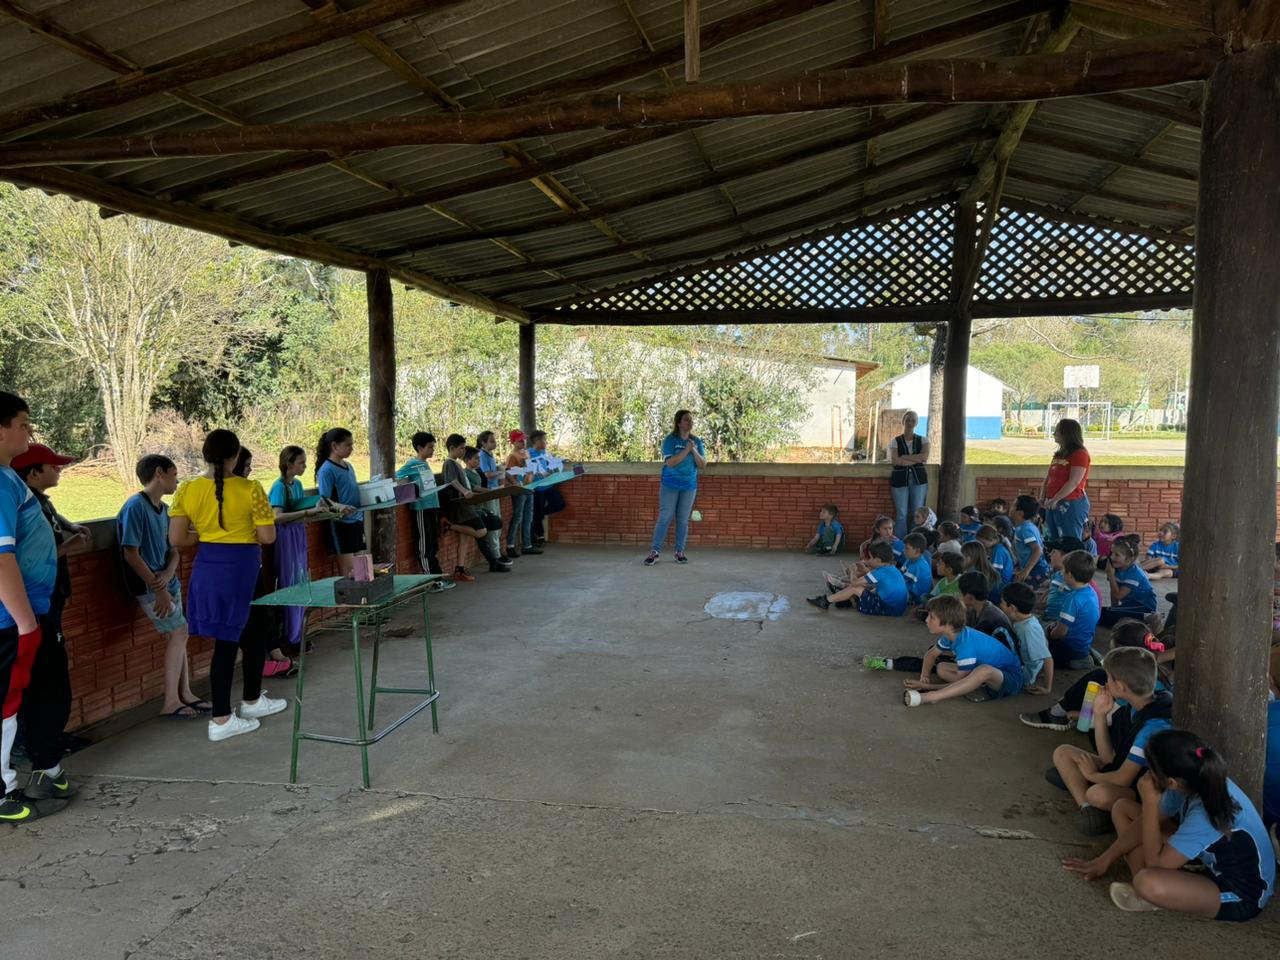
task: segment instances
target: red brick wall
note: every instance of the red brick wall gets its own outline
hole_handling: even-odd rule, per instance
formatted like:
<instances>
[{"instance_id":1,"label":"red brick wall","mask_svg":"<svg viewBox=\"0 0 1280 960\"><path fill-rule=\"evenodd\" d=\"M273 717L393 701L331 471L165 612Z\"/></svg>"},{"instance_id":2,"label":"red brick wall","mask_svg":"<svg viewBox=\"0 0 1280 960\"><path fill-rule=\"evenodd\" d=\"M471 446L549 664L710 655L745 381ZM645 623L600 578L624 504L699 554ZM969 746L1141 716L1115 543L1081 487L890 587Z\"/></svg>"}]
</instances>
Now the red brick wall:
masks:
<instances>
[{"instance_id":1,"label":"red brick wall","mask_svg":"<svg viewBox=\"0 0 1280 960\"><path fill-rule=\"evenodd\" d=\"M797 549L814 534L821 505L829 501L837 504L848 538L856 544L867 538L876 515L892 514L892 502L885 477L733 476L701 476L695 507L704 519L691 525L690 549L702 546ZM588 473L562 486L568 508L550 519L553 540L572 543L621 543L649 545L658 511L659 477L656 473L631 475Z\"/></svg>"}]
</instances>

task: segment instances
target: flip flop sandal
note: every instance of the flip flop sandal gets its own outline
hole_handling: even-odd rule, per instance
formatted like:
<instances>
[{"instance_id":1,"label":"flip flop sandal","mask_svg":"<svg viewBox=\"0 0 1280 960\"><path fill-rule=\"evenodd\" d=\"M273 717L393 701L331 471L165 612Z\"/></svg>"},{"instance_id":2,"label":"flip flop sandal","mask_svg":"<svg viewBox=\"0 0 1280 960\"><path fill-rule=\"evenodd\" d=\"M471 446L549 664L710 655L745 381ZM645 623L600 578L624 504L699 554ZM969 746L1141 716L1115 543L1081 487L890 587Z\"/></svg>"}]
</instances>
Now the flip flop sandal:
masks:
<instances>
[{"instance_id":1,"label":"flip flop sandal","mask_svg":"<svg viewBox=\"0 0 1280 960\"><path fill-rule=\"evenodd\" d=\"M194 702L188 702L184 701L185 706L189 707L201 714L212 712L212 705L205 701L199 700Z\"/></svg>"},{"instance_id":2,"label":"flip flop sandal","mask_svg":"<svg viewBox=\"0 0 1280 960\"><path fill-rule=\"evenodd\" d=\"M199 710L189 704L185 704L171 712L161 715L167 719L193 719L198 718L201 714Z\"/></svg>"}]
</instances>

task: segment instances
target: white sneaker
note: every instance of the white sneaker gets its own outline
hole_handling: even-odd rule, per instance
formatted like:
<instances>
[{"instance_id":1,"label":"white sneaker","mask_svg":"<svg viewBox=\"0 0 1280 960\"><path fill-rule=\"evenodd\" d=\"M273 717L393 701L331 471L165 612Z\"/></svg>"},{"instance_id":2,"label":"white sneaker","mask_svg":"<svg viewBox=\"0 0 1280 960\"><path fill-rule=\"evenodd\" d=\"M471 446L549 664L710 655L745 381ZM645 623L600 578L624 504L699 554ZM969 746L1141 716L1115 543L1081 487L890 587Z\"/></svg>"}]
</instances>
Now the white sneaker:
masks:
<instances>
[{"instance_id":1,"label":"white sneaker","mask_svg":"<svg viewBox=\"0 0 1280 960\"><path fill-rule=\"evenodd\" d=\"M241 718L233 713L226 723L220 724L210 720L208 724L208 739L213 742L219 741L257 730L260 725L258 720Z\"/></svg>"},{"instance_id":2,"label":"white sneaker","mask_svg":"<svg viewBox=\"0 0 1280 960\"><path fill-rule=\"evenodd\" d=\"M253 702L242 701L239 710L240 716L246 718L259 718L269 716L286 710L289 702L285 699L273 699L268 697L264 689L257 700Z\"/></svg>"},{"instance_id":3,"label":"white sneaker","mask_svg":"<svg viewBox=\"0 0 1280 960\"><path fill-rule=\"evenodd\" d=\"M1139 896L1131 883L1113 882L1110 886L1110 895L1113 902L1120 910L1127 912L1145 912L1156 911L1160 908Z\"/></svg>"}]
</instances>

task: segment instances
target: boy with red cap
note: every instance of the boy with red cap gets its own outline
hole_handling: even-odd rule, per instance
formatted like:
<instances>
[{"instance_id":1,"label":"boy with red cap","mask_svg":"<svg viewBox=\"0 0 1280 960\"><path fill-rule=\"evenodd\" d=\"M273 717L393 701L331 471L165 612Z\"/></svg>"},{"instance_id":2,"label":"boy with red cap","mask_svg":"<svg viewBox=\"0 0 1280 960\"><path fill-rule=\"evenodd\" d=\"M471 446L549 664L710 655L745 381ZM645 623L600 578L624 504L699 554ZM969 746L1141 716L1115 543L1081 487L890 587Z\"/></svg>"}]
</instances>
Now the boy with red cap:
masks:
<instances>
[{"instance_id":1,"label":"boy with red cap","mask_svg":"<svg viewBox=\"0 0 1280 960\"><path fill-rule=\"evenodd\" d=\"M533 506L534 498L532 494L517 494L511 498L512 510L506 534L506 552L510 556L543 554L542 550L533 544ZM507 470L527 468L529 459L525 435L520 429L510 430L508 437L511 449L506 459ZM507 482L514 485L522 485L529 477L507 475Z\"/></svg>"},{"instance_id":2,"label":"boy with red cap","mask_svg":"<svg viewBox=\"0 0 1280 960\"><path fill-rule=\"evenodd\" d=\"M45 635L55 634L49 613L57 577L57 546L52 529L42 513L39 500L11 467L13 460L26 453L30 445L30 422L28 404L15 394L0 391L0 703L0 770L4 793L0 803L0 822L20 823L60 809L59 796L65 798L73 792L54 757L52 766L37 770L24 793L17 790L17 775L9 763L24 694L38 700L44 692L30 687L33 669ZM63 725L50 734L40 724L53 716L41 710L27 720L33 762L44 759L44 744L51 739L55 743ZM64 668L66 658L55 638Z\"/></svg>"}]
</instances>

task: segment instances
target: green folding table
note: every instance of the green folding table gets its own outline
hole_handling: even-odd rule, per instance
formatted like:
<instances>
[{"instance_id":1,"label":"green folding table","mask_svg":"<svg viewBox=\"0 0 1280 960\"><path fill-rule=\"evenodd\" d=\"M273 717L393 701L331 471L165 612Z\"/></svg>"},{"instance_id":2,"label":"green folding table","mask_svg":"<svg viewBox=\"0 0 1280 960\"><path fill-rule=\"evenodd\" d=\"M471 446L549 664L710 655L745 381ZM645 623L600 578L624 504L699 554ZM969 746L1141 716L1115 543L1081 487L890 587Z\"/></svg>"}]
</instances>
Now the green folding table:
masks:
<instances>
[{"instance_id":1,"label":"green folding table","mask_svg":"<svg viewBox=\"0 0 1280 960\"><path fill-rule=\"evenodd\" d=\"M305 642L299 652L292 737L290 782L296 784L299 742L305 740L357 746L361 749L363 786L370 787L368 747L376 743L430 706L433 732L439 733L437 707L439 695L435 682L427 592L427 585L442 578L438 575L395 575L392 593L380 602L363 605L338 604L334 595L335 577L295 584L254 600L256 606L293 606L311 609L341 609L350 612L358 736L354 738L308 732L301 729L306 671ZM425 644L427 679L427 688L378 686L379 652L383 623L389 610L416 598L420 600ZM408 712L372 735L369 729L373 722L379 693L423 696ZM373 629L372 673L366 714L361 645L361 629Z\"/></svg>"}]
</instances>

